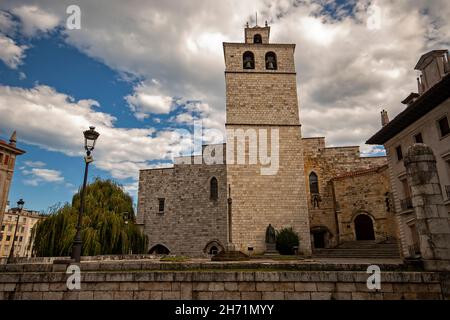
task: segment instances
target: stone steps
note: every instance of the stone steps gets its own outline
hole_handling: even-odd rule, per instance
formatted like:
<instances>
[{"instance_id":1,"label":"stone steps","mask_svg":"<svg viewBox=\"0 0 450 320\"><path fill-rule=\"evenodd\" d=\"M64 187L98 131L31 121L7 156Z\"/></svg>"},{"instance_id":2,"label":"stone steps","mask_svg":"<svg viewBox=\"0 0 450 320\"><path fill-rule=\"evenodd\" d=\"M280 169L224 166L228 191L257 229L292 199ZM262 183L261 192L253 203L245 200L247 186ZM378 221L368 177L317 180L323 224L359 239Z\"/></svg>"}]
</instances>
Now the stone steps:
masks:
<instances>
[{"instance_id":1,"label":"stone steps","mask_svg":"<svg viewBox=\"0 0 450 320\"><path fill-rule=\"evenodd\" d=\"M342 243L338 248L316 249L314 251L314 256L319 257L347 258L399 258L400 256L398 247L396 242L392 242L378 243L375 241L351 241L353 242Z\"/></svg>"}]
</instances>

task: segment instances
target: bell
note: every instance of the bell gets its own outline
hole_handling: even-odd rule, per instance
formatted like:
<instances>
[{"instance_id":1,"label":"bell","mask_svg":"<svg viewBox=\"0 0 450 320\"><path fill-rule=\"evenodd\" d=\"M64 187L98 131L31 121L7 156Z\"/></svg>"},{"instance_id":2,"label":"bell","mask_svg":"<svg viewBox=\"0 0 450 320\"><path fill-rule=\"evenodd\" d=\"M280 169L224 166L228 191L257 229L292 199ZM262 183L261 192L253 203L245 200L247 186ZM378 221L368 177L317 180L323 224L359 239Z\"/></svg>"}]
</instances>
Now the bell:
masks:
<instances>
[{"instance_id":1,"label":"bell","mask_svg":"<svg viewBox=\"0 0 450 320\"><path fill-rule=\"evenodd\" d=\"M245 62L245 68L247 69L251 69L252 67L252 65L251 60L250 62L249 60Z\"/></svg>"},{"instance_id":2,"label":"bell","mask_svg":"<svg viewBox=\"0 0 450 320\"><path fill-rule=\"evenodd\" d=\"M274 64L272 61L269 61L268 64L268 68L266 69L274 70L275 69Z\"/></svg>"}]
</instances>

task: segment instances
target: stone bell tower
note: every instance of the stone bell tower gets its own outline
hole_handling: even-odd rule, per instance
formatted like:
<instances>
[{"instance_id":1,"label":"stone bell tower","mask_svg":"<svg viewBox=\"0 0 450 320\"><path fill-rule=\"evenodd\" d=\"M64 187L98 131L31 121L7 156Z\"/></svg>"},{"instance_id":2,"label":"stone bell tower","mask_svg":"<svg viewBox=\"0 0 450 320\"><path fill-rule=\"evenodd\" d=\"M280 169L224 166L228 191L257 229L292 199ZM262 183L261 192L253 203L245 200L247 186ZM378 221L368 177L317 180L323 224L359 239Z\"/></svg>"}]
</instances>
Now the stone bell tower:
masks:
<instances>
[{"instance_id":1,"label":"stone bell tower","mask_svg":"<svg viewBox=\"0 0 450 320\"><path fill-rule=\"evenodd\" d=\"M226 94L227 164L227 182L229 193L229 240L237 250L244 252L262 253L266 251L265 238L266 230L270 223L277 230L286 227L292 227L300 236L299 252L310 255L311 249L306 187L304 173L303 153L299 117L294 59L295 44L280 44L270 43L270 28L266 23L265 27L245 27L245 43L224 43Z\"/></svg>"}]
</instances>

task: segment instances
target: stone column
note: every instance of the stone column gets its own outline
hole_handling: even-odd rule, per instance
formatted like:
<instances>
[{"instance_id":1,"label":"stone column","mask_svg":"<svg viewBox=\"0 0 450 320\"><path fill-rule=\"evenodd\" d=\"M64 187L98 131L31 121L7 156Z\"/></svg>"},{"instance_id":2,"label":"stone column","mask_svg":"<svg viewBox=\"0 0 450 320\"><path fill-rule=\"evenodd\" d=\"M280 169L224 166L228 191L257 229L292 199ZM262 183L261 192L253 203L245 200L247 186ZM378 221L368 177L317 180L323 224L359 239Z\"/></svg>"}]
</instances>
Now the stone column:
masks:
<instances>
[{"instance_id":1,"label":"stone column","mask_svg":"<svg viewBox=\"0 0 450 320\"><path fill-rule=\"evenodd\" d=\"M426 270L445 270L450 271L450 226L448 213L444 204L443 198L436 166L436 160L434 155L432 149L424 144L415 144L410 147L404 160L407 173L408 182L411 188L413 205L416 218L416 227L418 234L421 254L424 264Z\"/></svg>"}]
</instances>

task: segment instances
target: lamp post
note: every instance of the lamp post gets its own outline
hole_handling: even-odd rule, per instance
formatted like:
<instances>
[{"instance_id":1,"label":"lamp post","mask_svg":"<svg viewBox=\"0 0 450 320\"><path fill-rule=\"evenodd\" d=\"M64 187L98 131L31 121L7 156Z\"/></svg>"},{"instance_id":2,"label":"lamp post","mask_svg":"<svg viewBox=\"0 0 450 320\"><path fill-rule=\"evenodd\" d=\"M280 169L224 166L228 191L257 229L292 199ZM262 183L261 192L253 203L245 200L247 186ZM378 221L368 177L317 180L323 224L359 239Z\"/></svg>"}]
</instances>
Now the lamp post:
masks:
<instances>
[{"instance_id":1,"label":"lamp post","mask_svg":"<svg viewBox=\"0 0 450 320\"><path fill-rule=\"evenodd\" d=\"M83 184L81 192L80 206L77 225L76 229L77 229L74 241L73 243L71 259L78 263L79 263L81 259L82 243L81 234L82 222L82 218L84 210L85 196L85 192L87 181L88 173L88 169L89 163L93 162L93 158L91 154L94 149L95 145L97 139L100 134L95 131L95 127L91 126L90 129L83 132L85 140L85 144L86 156L84 157L85 163L85 168Z\"/></svg>"},{"instance_id":2,"label":"lamp post","mask_svg":"<svg viewBox=\"0 0 450 320\"><path fill-rule=\"evenodd\" d=\"M16 236L19 222L20 216L21 213L25 202L24 203L23 199L20 199L17 203L18 212L17 216L15 229L14 232L12 244L8 258L7 262L10 263L14 256L14 249Z\"/></svg>"}]
</instances>

